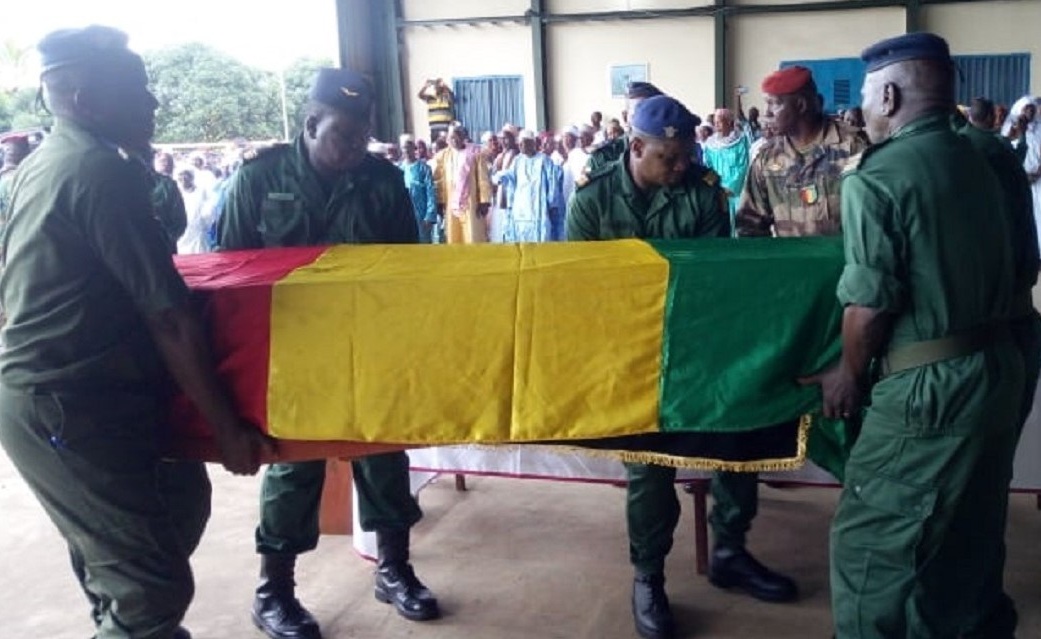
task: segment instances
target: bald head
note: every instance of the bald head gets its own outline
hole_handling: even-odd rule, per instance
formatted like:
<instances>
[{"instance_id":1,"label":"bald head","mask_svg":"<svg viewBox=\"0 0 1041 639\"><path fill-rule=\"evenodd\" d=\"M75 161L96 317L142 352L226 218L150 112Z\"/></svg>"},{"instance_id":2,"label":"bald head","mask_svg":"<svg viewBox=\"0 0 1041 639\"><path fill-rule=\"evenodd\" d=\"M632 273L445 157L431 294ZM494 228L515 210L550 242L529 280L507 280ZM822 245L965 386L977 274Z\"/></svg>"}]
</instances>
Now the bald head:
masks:
<instances>
[{"instance_id":1,"label":"bald head","mask_svg":"<svg viewBox=\"0 0 1041 639\"><path fill-rule=\"evenodd\" d=\"M954 91L954 67L949 61L929 59L914 59L894 63L867 74L862 91L865 129L872 142L881 142L911 121L932 112L951 112L955 108Z\"/></svg>"}]
</instances>

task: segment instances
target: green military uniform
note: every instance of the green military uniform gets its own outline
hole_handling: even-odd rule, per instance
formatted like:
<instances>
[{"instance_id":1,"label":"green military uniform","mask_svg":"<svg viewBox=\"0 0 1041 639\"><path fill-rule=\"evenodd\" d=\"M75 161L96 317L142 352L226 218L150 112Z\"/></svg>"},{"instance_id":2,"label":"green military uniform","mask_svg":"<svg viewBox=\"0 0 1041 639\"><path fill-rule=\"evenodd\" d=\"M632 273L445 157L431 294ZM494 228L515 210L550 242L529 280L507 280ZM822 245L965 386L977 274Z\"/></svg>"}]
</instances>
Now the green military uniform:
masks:
<instances>
[{"instance_id":1,"label":"green military uniform","mask_svg":"<svg viewBox=\"0 0 1041 639\"><path fill-rule=\"evenodd\" d=\"M676 187L660 187L648 201L635 185L628 171L629 156L627 151L620 160L604 166L590 175L590 181L575 192L569 204L567 230L569 240L606 240L630 238L664 238L728 237L730 233L729 214L717 175L704 167L692 164L682 183ZM661 573L673 542L673 533L681 512L674 485L676 469L654 465L627 464L628 480L627 517L630 542L630 560L640 574Z\"/></svg>"},{"instance_id":2,"label":"green military uniform","mask_svg":"<svg viewBox=\"0 0 1041 639\"><path fill-rule=\"evenodd\" d=\"M16 167L0 169L0 224L6 224L7 216L7 209L10 203L11 194L13 182L16 171ZM1 231L3 226L0 226Z\"/></svg>"},{"instance_id":3,"label":"green military uniform","mask_svg":"<svg viewBox=\"0 0 1041 639\"><path fill-rule=\"evenodd\" d=\"M199 466L173 466L160 463L167 381L164 368L143 317L188 303L188 290L172 264L162 232L152 215L149 181L140 164L72 122L59 118L51 136L20 166L13 190L10 221L3 235L4 264L0 282L0 299L7 315L0 365L0 442L67 542L81 585L93 602L98 638L168 638L178 626L194 593L189 558L208 517L209 485ZM179 475L174 492L168 491L170 477Z\"/></svg>"},{"instance_id":4,"label":"green military uniform","mask_svg":"<svg viewBox=\"0 0 1041 639\"><path fill-rule=\"evenodd\" d=\"M842 172L850 158L864 150L867 144L857 130L842 123L827 122L819 140L807 148L799 149L785 136L776 137L761 150L751 162L738 209L737 233L766 231L763 227L755 228L755 223L771 226L776 237L835 235L841 233L840 186ZM715 505L709 519L716 542L726 545L744 545L745 536L758 510L758 473L719 472L714 474L711 489Z\"/></svg>"},{"instance_id":5,"label":"green military uniform","mask_svg":"<svg viewBox=\"0 0 1041 639\"><path fill-rule=\"evenodd\" d=\"M628 142L625 137L620 137L603 144L590 153L585 168L585 173L587 176L599 171L603 167L618 160L626 152Z\"/></svg>"},{"instance_id":6,"label":"green military uniform","mask_svg":"<svg viewBox=\"0 0 1041 639\"><path fill-rule=\"evenodd\" d=\"M176 181L171 177L148 168L153 180L152 202L155 214L168 239L172 253L176 253L178 240L184 232L187 226L187 217L184 202Z\"/></svg>"},{"instance_id":7,"label":"green military uniform","mask_svg":"<svg viewBox=\"0 0 1041 639\"><path fill-rule=\"evenodd\" d=\"M1032 408L1035 391L1041 371L1041 318L1033 306L1032 291L1041 268L1030 185L1021 162L1008 142L994 133L973 126L956 116L953 125L987 160L999 182L1006 202L1006 215L1011 229L1015 286L1010 328L1023 359L1025 377L1024 392L1020 403L1017 424L1020 433ZM994 557L980 561L986 572L984 594L972 619L961 635L965 639L976 638L1013 637L1018 617L1013 602L1003 591L1005 556L1004 536L1006 508L1001 508L1002 517L993 530L999 536L984 546L994 551ZM944 550L949 562L957 566L966 550L946 544ZM966 540L970 543L979 544L978 540ZM1005 491L1001 497L1008 498Z\"/></svg>"},{"instance_id":8,"label":"green military uniform","mask_svg":"<svg viewBox=\"0 0 1041 639\"><path fill-rule=\"evenodd\" d=\"M356 168L326 186L309 163L302 134L292 145L280 145L262 152L239 170L229 187L219 228L220 249L248 249L352 243L416 243L418 234L412 209L401 171L388 161L370 155ZM319 540L318 509L325 473L325 461L270 465L265 474L261 497L261 520L256 532L257 551L262 554L297 554L313 549ZM354 482L358 493L360 521L363 530L407 530L421 518L421 511L410 491L407 456L402 452L367 457L353 462Z\"/></svg>"},{"instance_id":9,"label":"green military uniform","mask_svg":"<svg viewBox=\"0 0 1041 639\"><path fill-rule=\"evenodd\" d=\"M869 150L842 181L842 205L847 264L837 290L842 304L878 309L895 315L882 369L890 373L875 384L860 435L846 467L846 482L831 530L831 589L838 638L956 637L974 611L988 606L983 577L994 552L979 540L992 539L1002 521L1018 429L1016 423L1023 391L1023 361L1005 323L1013 305L1015 278L1006 216L992 212L1002 197L996 178L968 141L952 131L947 113L924 116L901 128L891 139ZM914 359L902 370L886 365L907 356L907 346L951 336L958 348L942 353L948 359ZM956 560L940 561L946 547L962 550Z\"/></svg>"}]
</instances>

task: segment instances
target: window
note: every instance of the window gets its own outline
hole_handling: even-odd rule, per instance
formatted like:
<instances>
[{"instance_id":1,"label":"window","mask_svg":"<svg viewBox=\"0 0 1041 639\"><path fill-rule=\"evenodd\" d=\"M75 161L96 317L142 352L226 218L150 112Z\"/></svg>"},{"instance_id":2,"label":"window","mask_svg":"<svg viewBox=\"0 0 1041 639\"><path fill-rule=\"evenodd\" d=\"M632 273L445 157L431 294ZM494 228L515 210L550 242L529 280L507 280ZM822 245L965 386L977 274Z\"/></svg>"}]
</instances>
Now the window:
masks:
<instances>
[{"instance_id":1,"label":"window","mask_svg":"<svg viewBox=\"0 0 1041 639\"><path fill-rule=\"evenodd\" d=\"M982 96L992 100L996 103L1010 105L1023 96L1029 93L1031 56L1027 52L1001 55L969 55L953 56L958 69L956 76L956 97L959 104L968 105L973 98Z\"/></svg>"},{"instance_id":2,"label":"window","mask_svg":"<svg viewBox=\"0 0 1041 639\"><path fill-rule=\"evenodd\" d=\"M811 70L819 91L823 97L825 111L831 113L860 104L860 92L865 74L863 62L858 58L837 58L833 59L788 61L781 62L781 68L798 65L807 67Z\"/></svg>"},{"instance_id":3,"label":"window","mask_svg":"<svg viewBox=\"0 0 1041 639\"><path fill-rule=\"evenodd\" d=\"M837 79L833 81L833 99L836 105L852 105L853 103L851 99L851 83L849 79L845 78L841 79ZM859 103L859 99L855 102Z\"/></svg>"},{"instance_id":4,"label":"window","mask_svg":"<svg viewBox=\"0 0 1041 639\"><path fill-rule=\"evenodd\" d=\"M499 131L506 122L524 128L523 84L521 76L486 76L471 78L457 78L453 81L456 98L456 118L466 126L475 141L483 131Z\"/></svg>"},{"instance_id":5,"label":"window","mask_svg":"<svg viewBox=\"0 0 1041 639\"><path fill-rule=\"evenodd\" d=\"M953 55L957 67L956 80L956 99L959 104L968 105L974 97L983 96L996 102L1010 105L1019 98L1029 93L1031 56L1027 52L995 55ZM861 104L860 92L865 74L863 62L857 58L837 58L833 59L785 61L780 64L781 68L797 65L805 66L811 70L819 90L824 97L825 111L832 112Z\"/></svg>"}]
</instances>

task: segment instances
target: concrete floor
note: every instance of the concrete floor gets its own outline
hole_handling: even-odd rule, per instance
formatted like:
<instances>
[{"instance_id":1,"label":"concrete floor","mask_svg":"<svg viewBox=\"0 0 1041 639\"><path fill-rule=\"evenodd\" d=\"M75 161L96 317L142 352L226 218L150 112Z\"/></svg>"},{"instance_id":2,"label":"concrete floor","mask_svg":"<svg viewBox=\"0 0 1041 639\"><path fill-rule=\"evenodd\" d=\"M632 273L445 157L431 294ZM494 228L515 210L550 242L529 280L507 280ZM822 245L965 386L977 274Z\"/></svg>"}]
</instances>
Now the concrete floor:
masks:
<instances>
[{"instance_id":1,"label":"concrete floor","mask_svg":"<svg viewBox=\"0 0 1041 639\"><path fill-rule=\"evenodd\" d=\"M415 637L426 639L626 639L634 637L629 607L630 578L623 515L624 491L612 486L470 476L468 493L456 493L452 480L435 482L420 494L426 517L414 532L413 559L420 575L441 598L444 619L420 625L406 621L372 598L371 565L354 554L348 537L323 537L319 549L301 559L300 595L321 622L326 639L373 639ZM676 546L669 559L667 587L684 637L799 639L830 636L826 542L828 523L839 492L820 488L776 489L763 487L760 514L749 544L766 563L795 577L803 592L799 603L788 605L770 605L714 588L694 572L691 504L686 495ZM0 603L0 637L23 639L83 639L91 634L86 605L67 565L63 543L4 455L0 454L0 574L4 588ZM261 638L247 617L258 562L251 548L259 478L234 478L213 466L214 515L194 561L198 592L185 622L197 639ZM1010 519L1008 585L1021 610L1020 638L1041 637L1041 517L1032 496L1013 496Z\"/></svg>"}]
</instances>

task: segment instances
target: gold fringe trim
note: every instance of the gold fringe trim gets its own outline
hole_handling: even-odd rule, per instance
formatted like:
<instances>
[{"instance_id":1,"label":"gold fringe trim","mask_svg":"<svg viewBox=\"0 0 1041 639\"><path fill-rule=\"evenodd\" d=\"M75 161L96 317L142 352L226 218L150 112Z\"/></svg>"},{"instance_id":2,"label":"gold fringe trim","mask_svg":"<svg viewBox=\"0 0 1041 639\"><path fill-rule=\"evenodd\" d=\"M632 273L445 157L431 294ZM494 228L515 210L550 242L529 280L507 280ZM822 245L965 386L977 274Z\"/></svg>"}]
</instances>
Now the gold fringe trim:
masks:
<instances>
[{"instance_id":1,"label":"gold fringe trim","mask_svg":"<svg viewBox=\"0 0 1041 639\"><path fill-rule=\"evenodd\" d=\"M744 472L764 472L797 470L805 466L808 436L813 420L811 415L804 415L800 418L797 432L796 453L795 457L767 459L739 462L708 458L676 456L660 453L619 450L593 449L558 444L550 445L538 444L539 448L571 454L578 454L591 457L614 459L624 462L650 464L685 469L711 471ZM513 443L509 444L470 444L477 448L501 449L522 446L528 447L532 445Z\"/></svg>"}]
</instances>

